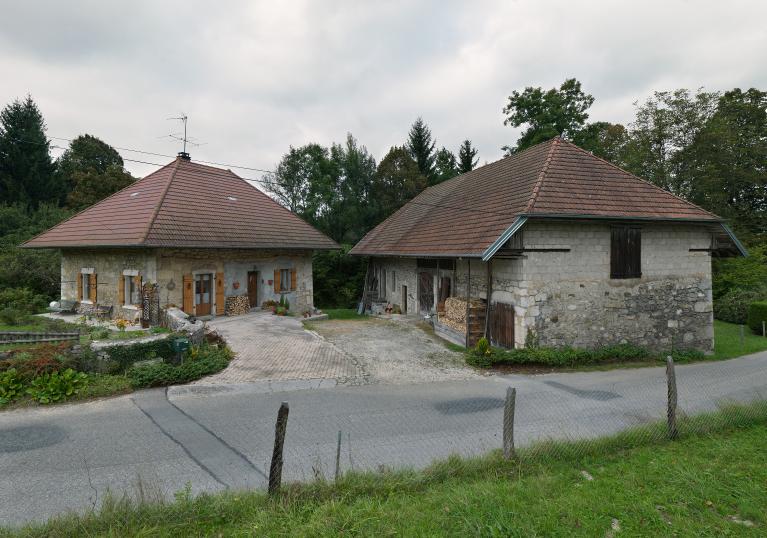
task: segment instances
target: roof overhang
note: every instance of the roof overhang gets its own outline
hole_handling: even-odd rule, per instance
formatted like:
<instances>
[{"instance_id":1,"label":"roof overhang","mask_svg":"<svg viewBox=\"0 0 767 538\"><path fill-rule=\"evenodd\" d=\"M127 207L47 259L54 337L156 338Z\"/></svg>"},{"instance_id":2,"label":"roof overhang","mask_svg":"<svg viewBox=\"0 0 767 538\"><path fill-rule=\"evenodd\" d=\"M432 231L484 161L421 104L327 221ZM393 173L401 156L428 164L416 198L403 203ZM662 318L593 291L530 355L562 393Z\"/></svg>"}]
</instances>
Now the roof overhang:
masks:
<instances>
[{"instance_id":1,"label":"roof overhang","mask_svg":"<svg viewBox=\"0 0 767 538\"><path fill-rule=\"evenodd\" d=\"M482 261L488 262L492 257L516 232L522 228L527 221L527 216L518 216L513 222L483 253L481 257Z\"/></svg>"},{"instance_id":2,"label":"roof overhang","mask_svg":"<svg viewBox=\"0 0 767 538\"><path fill-rule=\"evenodd\" d=\"M731 229L727 224L722 222L721 226L740 254L740 255L744 257L748 257L749 253L745 247L737 238L734 233Z\"/></svg>"}]
</instances>

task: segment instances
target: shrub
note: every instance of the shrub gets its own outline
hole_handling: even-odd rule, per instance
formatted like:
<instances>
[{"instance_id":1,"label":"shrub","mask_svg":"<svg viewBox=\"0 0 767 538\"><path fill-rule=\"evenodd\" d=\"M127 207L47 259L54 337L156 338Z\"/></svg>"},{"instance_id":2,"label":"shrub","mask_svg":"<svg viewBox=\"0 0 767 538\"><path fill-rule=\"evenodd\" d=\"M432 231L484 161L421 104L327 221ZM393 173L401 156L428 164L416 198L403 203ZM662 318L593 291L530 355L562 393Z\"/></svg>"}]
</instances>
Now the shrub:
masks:
<instances>
[{"instance_id":1,"label":"shrub","mask_svg":"<svg viewBox=\"0 0 767 538\"><path fill-rule=\"evenodd\" d=\"M12 308L7 307L0 310L0 323L7 325L21 325L27 322L29 317L28 315L24 314L20 311Z\"/></svg>"},{"instance_id":2,"label":"shrub","mask_svg":"<svg viewBox=\"0 0 767 538\"><path fill-rule=\"evenodd\" d=\"M70 368L60 372L47 373L33 379L29 387L26 392L34 399L40 403L47 404L68 399L87 387L88 383L88 375L81 372L76 372Z\"/></svg>"},{"instance_id":3,"label":"shrub","mask_svg":"<svg viewBox=\"0 0 767 538\"><path fill-rule=\"evenodd\" d=\"M467 362L473 366L484 367L501 364L529 365L559 367L569 367L579 365L624 361L651 358L652 354L646 349L628 344L620 344L593 349L582 349L570 347L555 348L545 347L536 347L506 350L490 348L482 354L478 354L476 349L468 355Z\"/></svg>"},{"instance_id":4,"label":"shrub","mask_svg":"<svg viewBox=\"0 0 767 538\"><path fill-rule=\"evenodd\" d=\"M261 307L262 305L262 309L267 310L269 310L279 305L277 301L270 299L269 300L263 301Z\"/></svg>"},{"instance_id":5,"label":"shrub","mask_svg":"<svg viewBox=\"0 0 767 538\"><path fill-rule=\"evenodd\" d=\"M10 368L0 373L0 405L4 405L12 401L22 394L24 385L21 377L15 368Z\"/></svg>"},{"instance_id":6,"label":"shrub","mask_svg":"<svg viewBox=\"0 0 767 538\"><path fill-rule=\"evenodd\" d=\"M105 327L96 327L90 330L90 336L92 340L101 340L109 338L110 330Z\"/></svg>"},{"instance_id":7,"label":"shrub","mask_svg":"<svg viewBox=\"0 0 767 538\"><path fill-rule=\"evenodd\" d=\"M767 300L767 288L761 287L762 288L744 289L733 289L719 298L714 300L714 315L716 319L732 323L741 324L747 324L748 308L752 302Z\"/></svg>"},{"instance_id":8,"label":"shrub","mask_svg":"<svg viewBox=\"0 0 767 538\"><path fill-rule=\"evenodd\" d=\"M7 288L5 289L0 289L0 310L10 309L16 311L21 315L29 315L44 312L47 306L47 299L45 295L38 294L28 288Z\"/></svg>"},{"instance_id":9,"label":"shrub","mask_svg":"<svg viewBox=\"0 0 767 538\"><path fill-rule=\"evenodd\" d=\"M204 345L190 350L190 356L181 365L174 365L164 362L157 362L132 366L127 374L132 386L136 388L141 388L163 386L186 383L217 372L225 368L231 359L231 352L225 348Z\"/></svg>"},{"instance_id":10,"label":"shrub","mask_svg":"<svg viewBox=\"0 0 767 538\"><path fill-rule=\"evenodd\" d=\"M115 361L119 366L119 371L126 371L133 363L156 358L166 359L175 356L172 347L171 338L164 339L147 342L141 342L129 345L117 345L103 348L111 360Z\"/></svg>"},{"instance_id":11,"label":"shrub","mask_svg":"<svg viewBox=\"0 0 767 538\"><path fill-rule=\"evenodd\" d=\"M701 350L689 349L687 350L683 349L676 349L678 350L673 350L670 354L675 363L680 363L698 361L705 359L705 355Z\"/></svg>"},{"instance_id":12,"label":"shrub","mask_svg":"<svg viewBox=\"0 0 767 538\"><path fill-rule=\"evenodd\" d=\"M751 303L748 308L747 323L751 330L756 334L762 335L763 323L767 323L767 301L757 301Z\"/></svg>"}]
</instances>

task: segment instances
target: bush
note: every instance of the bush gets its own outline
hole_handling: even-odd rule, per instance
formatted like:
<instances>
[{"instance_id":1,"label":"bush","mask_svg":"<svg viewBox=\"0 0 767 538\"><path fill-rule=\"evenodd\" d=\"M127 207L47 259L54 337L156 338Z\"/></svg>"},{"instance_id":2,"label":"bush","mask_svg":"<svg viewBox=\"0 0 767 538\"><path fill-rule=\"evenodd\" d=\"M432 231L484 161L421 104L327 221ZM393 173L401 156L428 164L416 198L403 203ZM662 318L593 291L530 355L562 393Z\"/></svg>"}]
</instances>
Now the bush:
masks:
<instances>
[{"instance_id":1,"label":"bush","mask_svg":"<svg viewBox=\"0 0 767 538\"><path fill-rule=\"evenodd\" d=\"M24 384L16 369L10 368L0 373L0 405L4 405L12 401L23 393Z\"/></svg>"},{"instance_id":2,"label":"bush","mask_svg":"<svg viewBox=\"0 0 767 538\"><path fill-rule=\"evenodd\" d=\"M744 289L733 289L719 298L714 300L714 318L724 321L737 324L747 324L748 308L752 302L767 300L767 288L762 288Z\"/></svg>"},{"instance_id":3,"label":"bush","mask_svg":"<svg viewBox=\"0 0 767 538\"><path fill-rule=\"evenodd\" d=\"M5 307L7 308L0 309L0 323L7 325L21 325L27 323L29 319L29 315L25 314L18 310L13 308Z\"/></svg>"},{"instance_id":4,"label":"bush","mask_svg":"<svg viewBox=\"0 0 767 538\"><path fill-rule=\"evenodd\" d=\"M761 335L763 330L763 323L767 323L767 301L757 301L750 304L748 308L747 323L753 333Z\"/></svg>"},{"instance_id":5,"label":"bush","mask_svg":"<svg viewBox=\"0 0 767 538\"><path fill-rule=\"evenodd\" d=\"M505 350L489 347L481 353L477 353L480 348L479 341L477 347L467 356L467 362L474 366L486 368L494 365L505 364L568 367L579 365L626 361L651 358L652 354L646 349L628 344L623 344L593 349L582 349L570 347L555 348L545 347L539 347Z\"/></svg>"},{"instance_id":6,"label":"bush","mask_svg":"<svg viewBox=\"0 0 767 538\"><path fill-rule=\"evenodd\" d=\"M157 362L146 364L135 365L128 370L127 374L132 386L138 388L155 387L186 383L217 372L225 368L231 359L231 352L226 348L204 345L190 350L189 356L181 365L174 365L164 362Z\"/></svg>"},{"instance_id":7,"label":"bush","mask_svg":"<svg viewBox=\"0 0 767 538\"><path fill-rule=\"evenodd\" d=\"M261 307L265 310L269 310L279 305L277 301L270 299L269 300L263 301Z\"/></svg>"},{"instance_id":8,"label":"bush","mask_svg":"<svg viewBox=\"0 0 767 538\"><path fill-rule=\"evenodd\" d=\"M45 311L47 306L47 297L43 295L38 294L27 288L8 288L4 289L0 289L0 310L12 309L18 312L22 315L28 315L40 313Z\"/></svg>"},{"instance_id":9,"label":"bush","mask_svg":"<svg viewBox=\"0 0 767 538\"><path fill-rule=\"evenodd\" d=\"M47 404L67 399L77 394L82 390L86 388L88 384L88 375L81 372L76 372L70 368L60 372L47 373L33 379L29 387L26 392L35 400L43 404Z\"/></svg>"},{"instance_id":10,"label":"bush","mask_svg":"<svg viewBox=\"0 0 767 538\"><path fill-rule=\"evenodd\" d=\"M91 329L89 334L92 340L101 340L108 339L110 334L110 330L105 327L96 327Z\"/></svg>"},{"instance_id":11,"label":"bush","mask_svg":"<svg viewBox=\"0 0 767 538\"><path fill-rule=\"evenodd\" d=\"M132 364L136 362L158 358L165 359L173 357L175 354L172 348L171 338L120 346L120 345L106 347L104 350L111 360L115 361L119 366L118 371L124 372L130 368Z\"/></svg>"}]
</instances>

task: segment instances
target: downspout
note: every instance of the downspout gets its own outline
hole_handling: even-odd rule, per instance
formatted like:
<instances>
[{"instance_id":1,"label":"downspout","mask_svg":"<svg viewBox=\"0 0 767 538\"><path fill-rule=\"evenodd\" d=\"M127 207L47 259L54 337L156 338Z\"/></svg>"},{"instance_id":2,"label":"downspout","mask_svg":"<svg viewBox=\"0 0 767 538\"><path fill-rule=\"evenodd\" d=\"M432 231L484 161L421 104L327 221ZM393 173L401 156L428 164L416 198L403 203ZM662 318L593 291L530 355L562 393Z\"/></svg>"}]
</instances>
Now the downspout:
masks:
<instances>
[{"instance_id":1,"label":"downspout","mask_svg":"<svg viewBox=\"0 0 767 538\"><path fill-rule=\"evenodd\" d=\"M471 258L467 258L468 266L467 290L466 305L466 314L465 318L466 322L465 342L465 346L468 350L469 346L469 342L470 322L469 318L470 312L470 302L471 280Z\"/></svg>"}]
</instances>

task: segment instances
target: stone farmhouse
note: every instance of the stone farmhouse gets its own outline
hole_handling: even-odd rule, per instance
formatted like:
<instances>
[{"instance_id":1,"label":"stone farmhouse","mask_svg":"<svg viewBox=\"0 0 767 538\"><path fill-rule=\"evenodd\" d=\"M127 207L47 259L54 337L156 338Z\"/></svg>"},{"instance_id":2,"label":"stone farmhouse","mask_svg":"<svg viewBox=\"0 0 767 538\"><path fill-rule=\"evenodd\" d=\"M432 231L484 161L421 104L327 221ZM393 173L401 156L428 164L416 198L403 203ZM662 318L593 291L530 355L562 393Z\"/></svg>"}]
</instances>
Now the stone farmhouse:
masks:
<instances>
[{"instance_id":1,"label":"stone farmhouse","mask_svg":"<svg viewBox=\"0 0 767 538\"><path fill-rule=\"evenodd\" d=\"M191 162L187 154L181 154L174 161L25 243L26 248L55 248L61 251L61 300L76 302L79 312L104 310L113 317L132 319L140 316L148 285L152 288L160 307L177 306L190 315L201 317L245 312L267 300L289 299L292 311L300 312L313 310L312 251L338 248L337 244L231 171Z\"/></svg>"},{"instance_id":2,"label":"stone farmhouse","mask_svg":"<svg viewBox=\"0 0 767 538\"><path fill-rule=\"evenodd\" d=\"M429 188L367 234L350 253L371 257L365 291L366 308L425 315L433 322L438 335L468 346L486 334L494 345L511 348L531 345L593 347L627 342L653 349L690 348L713 350L711 256L747 255L743 248L721 218L675 196L562 139L556 138Z\"/></svg>"}]
</instances>

